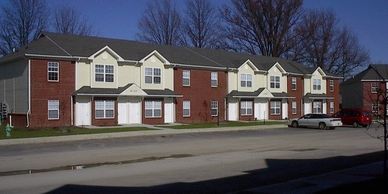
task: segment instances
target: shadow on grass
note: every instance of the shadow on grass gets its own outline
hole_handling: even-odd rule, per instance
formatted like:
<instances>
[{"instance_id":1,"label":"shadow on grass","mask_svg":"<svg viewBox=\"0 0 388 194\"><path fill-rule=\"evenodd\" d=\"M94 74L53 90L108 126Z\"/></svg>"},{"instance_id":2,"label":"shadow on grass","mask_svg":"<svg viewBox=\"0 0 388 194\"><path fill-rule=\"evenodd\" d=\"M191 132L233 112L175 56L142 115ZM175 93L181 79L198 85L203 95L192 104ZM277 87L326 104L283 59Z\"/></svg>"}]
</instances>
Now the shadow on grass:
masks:
<instances>
[{"instance_id":1,"label":"shadow on grass","mask_svg":"<svg viewBox=\"0 0 388 194\"><path fill-rule=\"evenodd\" d=\"M49 192L47 192L52 194L63 193L81 193L85 194L110 193L186 193L219 193L240 192L247 189L286 181L302 177L316 175L331 171L347 168L354 166L365 164L381 160L382 152L372 153L354 156L343 156L320 159L266 159L267 168L263 169L248 171L241 175L188 183L186 182L179 182L168 184L145 187L122 187L100 186L78 185L65 185ZM308 187L312 185L301 185L299 186Z\"/></svg>"}]
</instances>

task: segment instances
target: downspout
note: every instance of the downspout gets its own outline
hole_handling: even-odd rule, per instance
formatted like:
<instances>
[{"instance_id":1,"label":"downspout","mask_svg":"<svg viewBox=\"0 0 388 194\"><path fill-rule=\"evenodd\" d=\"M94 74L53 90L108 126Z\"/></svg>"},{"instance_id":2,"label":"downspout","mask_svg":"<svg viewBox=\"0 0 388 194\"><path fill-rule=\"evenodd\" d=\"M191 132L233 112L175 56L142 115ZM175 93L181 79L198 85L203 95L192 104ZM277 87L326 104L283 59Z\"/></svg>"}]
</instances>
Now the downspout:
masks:
<instances>
[{"instance_id":1,"label":"downspout","mask_svg":"<svg viewBox=\"0 0 388 194\"><path fill-rule=\"evenodd\" d=\"M30 124L30 120L31 108L31 61L29 58L28 63L28 110L26 115L27 119L27 126L25 127L29 128Z\"/></svg>"}]
</instances>

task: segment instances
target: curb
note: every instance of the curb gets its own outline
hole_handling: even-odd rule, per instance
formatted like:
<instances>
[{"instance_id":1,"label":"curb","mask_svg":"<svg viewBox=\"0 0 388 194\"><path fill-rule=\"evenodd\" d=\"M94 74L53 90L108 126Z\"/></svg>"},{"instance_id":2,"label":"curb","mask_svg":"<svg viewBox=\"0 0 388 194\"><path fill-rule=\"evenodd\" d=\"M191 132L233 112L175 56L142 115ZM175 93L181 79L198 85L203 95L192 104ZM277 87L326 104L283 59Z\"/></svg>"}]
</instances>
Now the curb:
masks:
<instances>
[{"instance_id":1,"label":"curb","mask_svg":"<svg viewBox=\"0 0 388 194\"><path fill-rule=\"evenodd\" d=\"M0 140L0 146L10 145L31 144L45 143L66 142L86 140L108 139L112 138L133 137L151 136L164 135L176 135L181 134L200 133L223 132L239 131L254 130L258 130L276 128L285 128L288 126L280 123L275 125L263 125L236 127L210 128L186 129L170 129L166 128L161 130L137 131L121 132L90 134L71 135L63 136L42 137L26 138L20 138Z\"/></svg>"}]
</instances>

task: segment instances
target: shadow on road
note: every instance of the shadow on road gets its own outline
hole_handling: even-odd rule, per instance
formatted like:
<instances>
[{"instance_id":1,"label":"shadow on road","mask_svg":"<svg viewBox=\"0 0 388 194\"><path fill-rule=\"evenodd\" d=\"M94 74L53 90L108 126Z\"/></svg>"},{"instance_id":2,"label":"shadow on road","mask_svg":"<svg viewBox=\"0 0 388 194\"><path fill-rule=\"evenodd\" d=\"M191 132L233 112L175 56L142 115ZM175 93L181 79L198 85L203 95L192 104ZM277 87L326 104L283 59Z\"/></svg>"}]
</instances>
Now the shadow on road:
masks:
<instances>
[{"instance_id":1,"label":"shadow on road","mask_svg":"<svg viewBox=\"0 0 388 194\"><path fill-rule=\"evenodd\" d=\"M145 187L121 187L101 186L79 185L65 185L48 192L49 194L70 193L96 194L103 193L188 193L220 193L237 192L252 188L286 181L307 176L316 175L331 171L348 168L354 166L371 163L372 162L381 161L383 155L381 151L372 153L354 156L343 156L320 159L266 159L267 168L258 170L247 171L246 174L235 176L189 183L179 182L168 184Z\"/></svg>"}]
</instances>

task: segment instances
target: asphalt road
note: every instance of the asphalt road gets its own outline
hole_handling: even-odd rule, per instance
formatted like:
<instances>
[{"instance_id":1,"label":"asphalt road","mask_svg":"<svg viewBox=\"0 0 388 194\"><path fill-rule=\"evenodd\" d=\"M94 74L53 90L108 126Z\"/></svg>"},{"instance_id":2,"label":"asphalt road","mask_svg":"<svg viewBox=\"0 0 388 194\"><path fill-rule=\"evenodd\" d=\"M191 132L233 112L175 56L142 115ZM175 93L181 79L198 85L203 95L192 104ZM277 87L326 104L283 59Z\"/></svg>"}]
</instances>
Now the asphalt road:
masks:
<instances>
[{"instance_id":1,"label":"asphalt road","mask_svg":"<svg viewBox=\"0 0 388 194\"><path fill-rule=\"evenodd\" d=\"M72 142L6 146L0 147L0 193L43 193L47 192L56 193L215 193L236 192L262 185L270 184L305 176L317 174L380 160L382 155L377 152L382 150L383 145L380 140L370 137L364 128L338 128L334 130L323 131L314 129L304 129L285 128L248 131L185 134L162 136L121 138ZM77 167L83 169L73 170L64 170ZM31 171L33 174L17 174ZM18 175L9 175L14 172Z\"/></svg>"}]
</instances>

